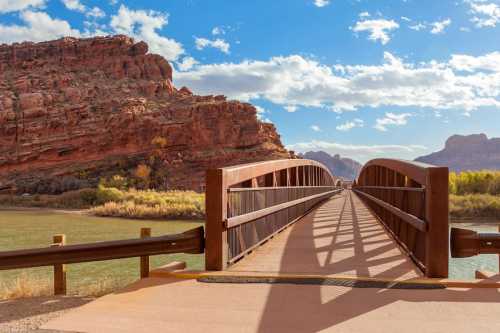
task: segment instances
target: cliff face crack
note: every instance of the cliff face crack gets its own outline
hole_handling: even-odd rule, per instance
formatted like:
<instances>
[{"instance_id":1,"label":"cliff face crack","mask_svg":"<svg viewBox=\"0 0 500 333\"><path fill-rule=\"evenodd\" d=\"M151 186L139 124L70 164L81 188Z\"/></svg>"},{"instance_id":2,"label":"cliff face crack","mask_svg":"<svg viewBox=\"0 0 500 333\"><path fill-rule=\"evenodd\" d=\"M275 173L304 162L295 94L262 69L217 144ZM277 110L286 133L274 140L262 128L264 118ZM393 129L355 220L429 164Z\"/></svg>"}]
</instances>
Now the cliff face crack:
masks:
<instances>
[{"instance_id":1,"label":"cliff face crack","mask_svg":"<svg viewBox=\"0 0 500 333\"><path fill-rule=\"evenodd\" d=\"M285 150L273 125L257 121L255 108L250 104L227 100L222 96L196 96L188 88L176 89L172 83L172 69L168 62L160 56L148 53L147 43L137 43L125 36L82 39L69 38L39 43L25 43L0 46L0 81L7 84L0 84L0 187L15 185L19 191L32 191L38 183L55 181L63 175L69 177L84 173L89 175L89 185L95 185L100 177L131 171L140 163L148 162L154 149L152 140L159 137L165 140L161 155L169 176L166 183L169 188L201 190L204 179L204 169L265 159L289 158L290 154Z\"/></svg>"}]
</instances>

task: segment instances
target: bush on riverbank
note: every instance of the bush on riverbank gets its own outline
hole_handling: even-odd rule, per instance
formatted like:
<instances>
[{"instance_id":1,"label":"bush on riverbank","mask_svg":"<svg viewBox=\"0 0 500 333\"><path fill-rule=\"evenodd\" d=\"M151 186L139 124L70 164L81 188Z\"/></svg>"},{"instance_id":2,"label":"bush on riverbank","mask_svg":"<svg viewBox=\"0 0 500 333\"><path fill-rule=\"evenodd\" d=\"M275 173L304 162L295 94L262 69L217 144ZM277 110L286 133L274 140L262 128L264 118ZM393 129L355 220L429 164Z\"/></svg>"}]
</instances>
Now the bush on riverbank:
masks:
<instances>
[{"instance_id":1,"label":"bush on riverbank","mask_svg":"<svg viewBox=\"0 0 500 333\"><path fill-rule=\"evenodd\" d=\"M481 171L467 171L459 173L451 172L449 176L449 190L450 194L462 195L471 194L483 194L500 195L500 171L485 170Z\"/></svg>"},{"instance_id":2,"label":"bush on riverbank","mask_svg":"<svg viewBox=\"0 0 500 333\"><path fill-rule=\"evenodd\" d=\"M58 195L37 195L39 194L22 196L14 195L0 195L0 206L15 207L35 207L44 208L67 209L85 209L98 204L97 190L88 188L79 190L66 192Z\"/></svg>"},{"instance_id":3,"label":"bush on riverbank","mask_svg":"<svg viewBox=\"0 0 500 333\"><path fill-rule=\"evenodd\" d=\"M108 188L100 186L97 193L100 202L105 201L105 203L91 209L91 213L100 216L123 217L129 218L152 219L203 219L205 216L205 203L204 194L188 191L174 191L160 192L148 190L143 191L134 189L126 191L122 191L115 188Z\"/></svg>"},{"instance_id":4,"label":"bush on riverbank","mask_svg":"<svg viewBox=\"0 0 500 333\"><path fill-rule=\"evenodd\" d=\"M498 196L487 194L479 194L457 195L450 194L450 214L452 218L489 218L500 219L500 196Z\"/></svg>"}]
</instances>

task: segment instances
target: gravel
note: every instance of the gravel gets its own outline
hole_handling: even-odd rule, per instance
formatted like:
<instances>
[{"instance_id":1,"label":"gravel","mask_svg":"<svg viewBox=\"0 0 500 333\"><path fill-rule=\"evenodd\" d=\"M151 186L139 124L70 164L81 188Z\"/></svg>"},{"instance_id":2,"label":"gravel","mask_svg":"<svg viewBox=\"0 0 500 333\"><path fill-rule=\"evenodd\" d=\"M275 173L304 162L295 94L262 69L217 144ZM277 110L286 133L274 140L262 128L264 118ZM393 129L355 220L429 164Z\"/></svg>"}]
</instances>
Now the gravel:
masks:
<instances>
[{"instance_id":1,"label":"gravel","mask_svg":"<svg viewBox=\"0 0 500 333\"><path fill-rule=\"evenodd\" d=\"M43 330L38 330L40 326L74 308L81 306L95 299L95 297L61 296L52 296L48 297L39 297L8 300L0 300L0 333L37 332L49 333L49 331Z\"/></svg>"}]
</instances>

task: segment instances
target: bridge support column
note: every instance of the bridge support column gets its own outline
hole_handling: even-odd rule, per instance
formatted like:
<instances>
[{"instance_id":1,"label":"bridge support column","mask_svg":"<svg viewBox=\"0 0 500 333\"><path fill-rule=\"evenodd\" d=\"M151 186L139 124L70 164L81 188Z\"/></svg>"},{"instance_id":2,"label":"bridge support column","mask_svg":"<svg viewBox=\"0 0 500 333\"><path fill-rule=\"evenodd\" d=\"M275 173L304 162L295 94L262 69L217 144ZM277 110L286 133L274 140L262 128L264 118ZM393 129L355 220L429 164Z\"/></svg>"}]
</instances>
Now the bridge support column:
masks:
<instances>
[{"instance_id":1,"label":"bridge support column","mask_svg":"<svg viewBox=\"0 0 500 333\"><path fill-rule=\"evenodd\" d=\"M206 246L205 265L207 270L223 270L227 268L228 257L227 230L224 223L227 217L227 182L223 169L207 170L206 183Z\"/></svg>"},{"instance_id":2,"label":"bridge support column","mask_svg":"<svg viewBox=\"0 0 500 333\"><path fill-rule=\"evenodd\" d=\"M426 277L443 278L448 278L449 238L449 205L448 182L449 173L448 168L442 167L428 168L427 179L426 183L428 184L425 192L426 206L426 220L428 224L428 228L426 236L426 255L425 259L426 273Z\"/></svg>"}]
</instances>

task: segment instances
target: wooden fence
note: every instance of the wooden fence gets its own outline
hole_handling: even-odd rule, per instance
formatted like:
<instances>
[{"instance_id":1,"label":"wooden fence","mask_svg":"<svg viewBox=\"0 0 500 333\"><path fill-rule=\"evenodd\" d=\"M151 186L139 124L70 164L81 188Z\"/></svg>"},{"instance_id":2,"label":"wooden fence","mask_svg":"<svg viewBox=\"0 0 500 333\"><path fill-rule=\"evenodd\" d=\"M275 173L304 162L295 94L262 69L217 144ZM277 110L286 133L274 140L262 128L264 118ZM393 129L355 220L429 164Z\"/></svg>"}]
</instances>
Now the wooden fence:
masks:
<instances>
[{"instance_id":1,"label":"wooden fence","mask_svg":"<svg viewBox=\"0 0 500 333\"><path fill-rule=\"evenodd\" d=\"M315 161L300 159L260 162L207 171L206 212L207 217L206 226L206 270L223 270L228 266L241 258L298 219L318 203L342 191L341 182L333 177L326 167Z\"/></svg>"},{"instance_id":2,"label":"wooden fence","mask_svg":"<svg viewBox=\"0 0 500 333\"><path fill-rule=\"evenodd\" d=\"M448 168L435 166L416 162L386 159L376 159L369 162L363 167L357 180L353 185L353 189L369 206L393 236L421 269L427 277L448 277L449 240L448 191Z\"/></svg>"},{"instance_id":3,"label":"wooden fence","mask_svg":"<svg viewBox=\"0 0 500 333\"><path fill-rule=\"evenodd\" d=\"M66 270L64 265L69 264L118 259L136 257L140 257L140 267L141 277L147 277L149 273L149 256L154 255L178 253L204 253L204 227L199 227L180 234L168 235L156 237L150 237L150 228L141 228L141 239L135 239L111 241L72 245L65 245L65 235L58 235L54 236L52 247L0 252L0 270L14 269L47 266L54 266L54 294L66 294Z\"/></svg>"}]
</instances>

